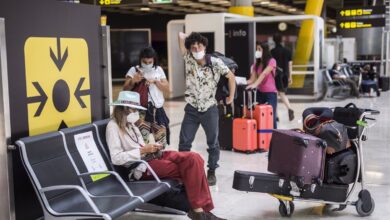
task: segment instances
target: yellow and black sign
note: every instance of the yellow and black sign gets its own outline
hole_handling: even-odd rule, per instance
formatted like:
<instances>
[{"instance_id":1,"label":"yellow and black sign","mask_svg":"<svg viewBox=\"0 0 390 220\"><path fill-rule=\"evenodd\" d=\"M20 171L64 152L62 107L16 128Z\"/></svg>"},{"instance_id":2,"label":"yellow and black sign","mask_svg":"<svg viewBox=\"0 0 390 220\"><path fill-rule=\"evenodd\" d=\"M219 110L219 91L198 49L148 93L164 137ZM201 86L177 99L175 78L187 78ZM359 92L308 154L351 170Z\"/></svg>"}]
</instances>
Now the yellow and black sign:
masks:
<instances>
[{"instance_id":1,"label":"yellow and black sign","mask_svg":"<svg viewBox=\"0 0 390 220\"><path fill-rule=\"evenodd\" d=\"M337 17L342 17L340 18L347 17L357 17L375 15L381 15L385 14L385 7L383 6L374 6L372 7L351 8L348 8L338 9L337 13Z\"/></svg>"},{"instance_id":2,"label":"yellow and black sign","mask_svg":"<svg viewBox=\"0 0 390 220\"><path fill-rule=\"evenodd\" d=\"M375 18L373 19L363 19L347 20L343 20L337 21L337 24L340 29L358 29L365 28L380 27L384 27L385 25L385 18Z\"/></svg>"},{"instance_id":3,"label":"yellow and black sign","mask_svg":"<svg viewBox=\"0 0 390 220\"><path fill-rule=\"evenodd\" d=\"M28 122L29 135L35 135L45 133L66 127L70 127L91 122L91 110L89 68L88 47L86 40L79 38L58 38L36 37L31 37L26 40L24 47L25 61Z\"/></svg>"},{"instance_id":4,"label":"yellow and black sign","mask_svg":"<svg viewBox=\"0 0 390 220\"><path fill-rule=\"evenodd\" d=\"M147 5L148 3L148 1L146 0L98 0L97 3L102 6L119 5Z\"/></svg>"}]
</instances>

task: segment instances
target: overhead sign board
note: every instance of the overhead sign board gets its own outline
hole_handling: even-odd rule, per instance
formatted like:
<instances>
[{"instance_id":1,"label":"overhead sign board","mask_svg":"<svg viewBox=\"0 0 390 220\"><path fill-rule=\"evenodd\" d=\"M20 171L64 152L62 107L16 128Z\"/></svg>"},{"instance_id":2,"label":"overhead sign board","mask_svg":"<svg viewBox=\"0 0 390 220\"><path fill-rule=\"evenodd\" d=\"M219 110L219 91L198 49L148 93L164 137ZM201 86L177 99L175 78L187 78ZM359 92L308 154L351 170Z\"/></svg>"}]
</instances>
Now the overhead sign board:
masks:
<instances>
[{"instance_id":1,"label":"overhead sign board","mask_svg":"<svg viewBox=\"0 0 390 220\"><path fill-rule=\"evenodd\" d=\"M95 2L99 5L103 6L120 5L135 5L133 6L140 5L146 5L148 4L148 0L98 0Z\"/></svg>"},{"instance_id":2,"label":"overhead sign board","mask_svg":"<svg viewBox=\"0 0 390 220\"><path fill-rule=\"evenodd\" d=\"M371 19L362 19L344 20L338 20L337 22L337 26L341 29L358 29L365 28L380 27L384 27L386 23L385 20L385 18L375 18Z\"/></svg>"},{"instance_id":3,"label":"overhead sign board","mask_svg":"<svg viewBox=\"0 0 390 220\"><path fill-rule=\"evenodd\" d=\"M346 8L338 9L337 13L337 17L340 18L357 17L366 16L377 15L381 15L385 14L385 6L373 6L371 7L350 8Z\"/></svg>"}]
</instances>

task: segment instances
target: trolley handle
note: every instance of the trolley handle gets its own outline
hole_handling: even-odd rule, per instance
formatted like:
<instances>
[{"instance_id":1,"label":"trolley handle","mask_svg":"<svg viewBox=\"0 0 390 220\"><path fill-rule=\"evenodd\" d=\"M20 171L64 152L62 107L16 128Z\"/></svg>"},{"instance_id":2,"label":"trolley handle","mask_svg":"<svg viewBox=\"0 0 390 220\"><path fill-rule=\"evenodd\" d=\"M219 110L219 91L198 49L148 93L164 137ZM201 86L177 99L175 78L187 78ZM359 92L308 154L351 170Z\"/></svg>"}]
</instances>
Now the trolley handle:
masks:
<instances>
[{"instance_id":1,"label":"trolley handle","mask_svg":"<svg viewBox=\"0 0 390 220\"><path fill-rule=\"evenodd\" d=\"M380 111L371 109L364 109L364 112L370 115L379 115L380 113Z\"/></svg>"}]
</instances>

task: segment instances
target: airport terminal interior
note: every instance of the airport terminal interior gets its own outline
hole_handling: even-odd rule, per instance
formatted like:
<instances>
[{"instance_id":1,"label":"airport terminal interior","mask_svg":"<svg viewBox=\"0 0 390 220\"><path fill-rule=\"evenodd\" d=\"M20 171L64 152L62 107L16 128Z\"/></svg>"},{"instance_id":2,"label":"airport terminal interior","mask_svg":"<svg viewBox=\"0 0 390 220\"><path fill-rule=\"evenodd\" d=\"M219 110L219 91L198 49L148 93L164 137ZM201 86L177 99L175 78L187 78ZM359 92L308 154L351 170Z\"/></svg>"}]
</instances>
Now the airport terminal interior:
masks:
<instances>
[{"instance_id":1,"label":"airport terminal interior","mask_svg":"<svg viewBox=\"0 0 390 220\"><path fill-rule=\"evenodd\" d=\"M390 214L390 0L42 0L0 1L0 195L0 220L84 219L153 220L202 220L335 219L340 220L359 219L386 220Z\"/></svg>"}]
</instances>

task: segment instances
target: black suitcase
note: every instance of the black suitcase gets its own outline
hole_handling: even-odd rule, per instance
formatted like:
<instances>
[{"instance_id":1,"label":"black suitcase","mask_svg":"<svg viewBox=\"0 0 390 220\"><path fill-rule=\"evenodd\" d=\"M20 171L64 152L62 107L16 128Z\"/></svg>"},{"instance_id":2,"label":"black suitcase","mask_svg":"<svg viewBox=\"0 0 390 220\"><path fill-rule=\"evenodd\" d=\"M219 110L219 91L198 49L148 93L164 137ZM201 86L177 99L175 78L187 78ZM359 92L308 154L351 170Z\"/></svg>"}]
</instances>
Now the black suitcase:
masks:
<instances>
[{"instance_id":1,"label":"black suitcase","mask_svg":"<svg viewBox=\"0 0 390 220\"><path fill-rule=\"evenodd\" d=\"M234 175L233 184L233 188L240 191L252 192L256 192L280 195L285 196L290 196L291 187L288 181L283 181L281 188L279 185L281 177L274 174L259 173L255 172L243 171L235 171ZM344 202L346 199L348 191L348 185L322 184L321 186L317 184L314 191L311 190L311 186L309 185L305 187L301 190L301 194L299 198L321 200L335 202Z\"/></svg>"},{"instance_id":2,"label":"black suitcase","mask_svg":"<svg viewBox=\"0 0 390 220\"><path fill-rule=\"evenodd\" d=\"M382 77L380 77L379 80L379 86L382 90L383 91L388 91L390 88L389 89L390 85L390 77L386 76Z\"/></svg>"},{"instance_id":3,"label":"black suitcase","mask_svg":"<svg viewBox=\"0 0 390 220\"><path fill-rule=\"evenodd\" d=\"M231 105L227 105L220 104L222 105L218 105L219 113L219 131L218 138L221 151L222 150L226 150L231 151L233 147L232 139L233 139L232 131L233 129L233 110Z\"/></svg>"},{"instance_id":4,"label":"black suitcase","mask_svg":"<svg viewBox=\"0 0 390 220\"><path fill-rule=\"evenodd\" d=\"M243 117L243 111L244 101L243 96L242 94L244 93L246 86L247 85L237 85L237 97L234 101L234 118L239 118ZM248 99L246 104L248 107L248 101L249 101Z\"/></svg>"},{"instance_id":5,"label":"black suitcase","mask_svg":"<svg viewBox=\"0 0 390 220\"><path fill-rule=\"evenodd\" d=\"M354 182L356 178L357 172L357 156L354 151L350 149L346 149L346 150L338 152L332 155L328 155L326 159L325 170L325 175L324 182L331 184L349 184Z\"/></svg>"}]
</instances>

